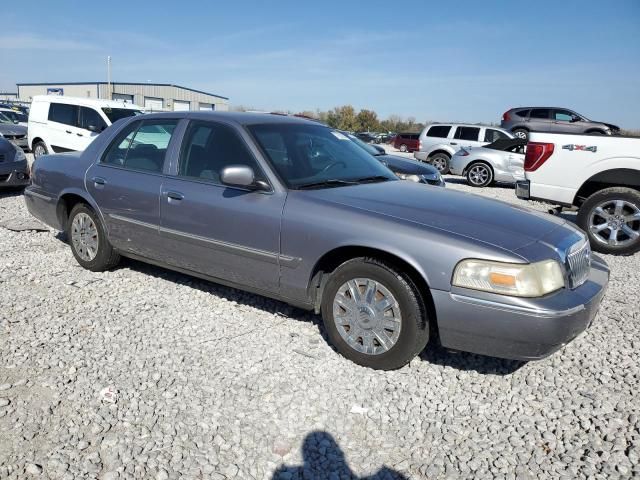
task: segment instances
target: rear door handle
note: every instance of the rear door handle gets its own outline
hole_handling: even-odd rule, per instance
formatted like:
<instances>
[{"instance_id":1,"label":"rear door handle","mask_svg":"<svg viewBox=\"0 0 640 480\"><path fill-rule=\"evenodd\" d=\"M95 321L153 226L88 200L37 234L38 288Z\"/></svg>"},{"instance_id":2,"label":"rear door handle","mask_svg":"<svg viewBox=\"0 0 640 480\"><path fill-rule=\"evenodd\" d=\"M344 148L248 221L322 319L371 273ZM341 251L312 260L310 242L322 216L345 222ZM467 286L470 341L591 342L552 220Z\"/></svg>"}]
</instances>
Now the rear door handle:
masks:
<instances>
[{"instance_id":1,"label":"rear door handle","mask_svg":"<svg viewBox=\"0 0 640 480\"><path fill-rule=\"evenodd\" d=\"M184 195L182 193L174 191L167 191L165 193L168 198L168 202L175 201L180 201L184 199Z\"/></svg>"},{"instance_id":2,"label":"rear door handle","mask_svg":"<svg viewBox=\"0 0 640 480\"><path fill-rule=\"evenodd\" d=\"M93 177L92 180L96 188L103 188L106 183L106 181L104 178L100 177Z\"/></svg>"},{"instance_id":3,"label":"rear door handle","mask_svg":"<svg viewBox=\"0 0 640 480\"><path fill-rule=\"evenodd\" d=\"M76 133L77 136L82 137L83 135L84 134L78 133Z\"/></svg>"},{"instance_id":4,"label":"rear door handle","mask_svg":"<svg viewBox=\"0 0 640 480\"><path fill-rule=\"evenodd\" d=\"M69 130L65 130L65 131L67 134L71 134L73 132Z\"/></svg>"},{"instance_id":5,"label":"rear door handle","mask_svg":"<svg viewBox=\"0 0 640 480\"><path fill-rule=\"evenodd\" d=\"M450 142L451 145L457 145L457 143L455 142Z\"/></svg>"}]
</instances>

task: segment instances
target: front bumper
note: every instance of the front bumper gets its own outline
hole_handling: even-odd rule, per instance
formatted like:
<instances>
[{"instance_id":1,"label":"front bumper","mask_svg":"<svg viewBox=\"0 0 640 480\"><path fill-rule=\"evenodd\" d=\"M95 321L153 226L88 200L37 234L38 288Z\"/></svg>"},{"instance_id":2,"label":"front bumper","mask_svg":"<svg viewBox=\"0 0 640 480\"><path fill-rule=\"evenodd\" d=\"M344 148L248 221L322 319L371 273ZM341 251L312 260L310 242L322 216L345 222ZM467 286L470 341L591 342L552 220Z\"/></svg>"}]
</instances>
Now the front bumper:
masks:
<instances>
[{"instance_id":1,"label":"front bumper","mask_svg":"<svg viewBox=\"0 0 640 480\"><path fill-rule=\"evenodd\" d=\"M603 260L594 255L589 279L582 285L573 290L564 289L538 299L509 298L455 287L451 292L432 291L438 319L438 327L441 344L447 348L515 360L536 360L550 355L570 342L590 326L595 317L607 286L609 277L609 268Z\"/></svg>"},{"instance_id":2,"label":"front bumper","mask_svg":"<svg viewBox=\"0 0 640 480\"><path fill-rule=\"evenodd\" d=\"M27 161L23 160L24 161L14 162L0 163L0 187L14 187L25 186L30 183L29 167Z\"/></svg>"}]
</instances>

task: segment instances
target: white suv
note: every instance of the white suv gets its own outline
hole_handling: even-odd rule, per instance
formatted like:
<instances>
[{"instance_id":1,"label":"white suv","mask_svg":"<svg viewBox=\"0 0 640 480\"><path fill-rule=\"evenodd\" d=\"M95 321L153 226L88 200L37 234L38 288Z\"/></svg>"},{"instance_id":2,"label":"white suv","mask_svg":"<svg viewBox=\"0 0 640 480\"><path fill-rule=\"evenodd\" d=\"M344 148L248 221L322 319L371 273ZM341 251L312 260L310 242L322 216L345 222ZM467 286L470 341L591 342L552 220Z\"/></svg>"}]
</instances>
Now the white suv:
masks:
<instances>
[{"instance_id":1,"label":"white suv","mask_svg":"<svg viewBox=\"0 0 640 480\"><path fill-rule=\"evenodd\" d=\"M425 127L419 138L419 150L413 153L417 160L433 164L442 174L449 173L450 158L462 147L479 147L493 142L500 139L513 138L512 134L501 128L478 125L464 124L432 124Z\"/></svg>"},{"instance_id":2,"label":"white suv","mask_svg":"<svg viewBox=\"0 0 640 480\"><path fill-rule=\"evenodd\" d=\"M135 105L119 101L79 98L60 96L42 95L34 97L29 111L28 124L28 143L36 158L44 154L84 150L98 134L117 120L142 113L142 109Z\"/></svg>"}]
</instances>

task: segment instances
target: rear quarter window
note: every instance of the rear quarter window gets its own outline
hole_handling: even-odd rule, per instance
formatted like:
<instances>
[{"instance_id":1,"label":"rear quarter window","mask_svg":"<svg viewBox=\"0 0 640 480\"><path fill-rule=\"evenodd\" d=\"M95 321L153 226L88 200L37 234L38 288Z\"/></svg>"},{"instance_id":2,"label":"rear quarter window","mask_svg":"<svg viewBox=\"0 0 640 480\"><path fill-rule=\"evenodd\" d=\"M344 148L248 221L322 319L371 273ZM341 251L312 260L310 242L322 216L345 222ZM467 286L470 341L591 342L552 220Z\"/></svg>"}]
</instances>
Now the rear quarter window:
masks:
<instances>
[{"instance_id":1,"label":"rear quarter window","mask_svg":"<svg viewBox=\"0 0 640 480\"><path fill-rule=\"evenodd\" d=\"M530 109L524 109L526 110L521 110L514 112L516 116L523 118L529 117Z\"/></svg>"},{"instance_id":2,"label":"rear quarter window","mask_svg":"<svg viewBox=\"0 0 640 480\"><path fill-rule=\"evenodd\" d=\"M445 138L448 136L451 129L451 126L434 126L430 127L426 134L426 136L431 137L441 138Z\"/></svg>"}]
</instances>

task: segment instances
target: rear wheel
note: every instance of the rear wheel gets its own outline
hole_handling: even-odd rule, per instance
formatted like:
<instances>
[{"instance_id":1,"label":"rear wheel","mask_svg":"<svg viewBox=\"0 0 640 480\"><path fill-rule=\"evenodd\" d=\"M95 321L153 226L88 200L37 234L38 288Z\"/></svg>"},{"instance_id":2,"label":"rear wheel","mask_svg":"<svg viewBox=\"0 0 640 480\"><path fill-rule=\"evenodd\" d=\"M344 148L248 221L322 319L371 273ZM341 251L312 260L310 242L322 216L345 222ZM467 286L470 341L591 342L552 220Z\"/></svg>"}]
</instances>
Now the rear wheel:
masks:
<instances>
[{"instance_id":1,"label":"rear wheel","mask_svg":"<svg viewBox=\"0 0 640 480\"><path fill-rule=\"evenodd\" d=\"M437 153L428 158L430 162L442 175L449 173L450 169L450 158L447 154L443 153Z\"/></svg>"},{"instance_id":2,"label":"rear wheel","mask_svg":"<svg viewBox=\"0 0 640 480\"><path fill-rule=\"evenodd\" d=\"M525 140L528 140L528 136L529 132L527 130L523 129L514 129L513 132L514 136L517 138Z\"/></svg>"},{"instance_id":3,"label":"rear wheel","mask_svg":"<svg viewBox=\"0 0 640 480\"><path fill-rule=\"evenodd\" d=\"M403 152L407 152L408 150L408 148L406 144L402 144L400 147L400 151Z\"/></svg>"},{"instance_id":4,"label":"rear wheel","mask_svg":"<svg viewBox=\"0 0 640 480\"><path fill-rule=\"evenodd\" d=\"M43 155L49 154L46 145L41 141L37 141L33 146L33 152L34 158L37 158Z\"/></svg>"},{"instance_id":5,"label":"rear wheel","mask_svg":"<svg viewBox=\"0 0 640 480\"><path fill-rule=\"evenodd\" d=\"M474 187L485 187L489 185L493 182L493 172L492 168L488 165L484 163L475 163L469 166L466 173L466 176L468 184Z\"/></svg>"},{"instance_id":6,"label":"rear wheel","mask_svg":"<svg viewBox=\"0 0 640 480\"><path fill-rule=\"evenodd\" d=\"M587 232L593 250L603 253L618 255L628 255L640 251L640 192L634 189L619 187L612 187L597 192L592 195L583 203L578 212L577 222L580 227Z\"/></svg>"},{"instance_id":7,"label":"rear wheel","mask_svg":"<svg viewBox=\"0 0 640 480\"><path fill-rule=\"evenodd\" d=\"M73 255L81 266L92 271L102 271L110 269L119 263L120 256L112 247L109 242L99 219L95 212L87 205L83 203L79 203L74 206L69 216L67 228L67 235L69 239Z\"/></svg>"},{"instance_id":8,"label":"rear wheel","mask_svg":"<svg viewBox=\"0 0 640 480\"><path fill-rule=\"evenodd\" d=\"M323 293L322 306L322 314L325 327L330 340L339 353L358 364L375 369L390 370L402 367L424 349L429 339L428 321L422 299L411 279L390 265L371 258L357 258L345 262L332 273Z\"/></svg>"}]
</instances>

